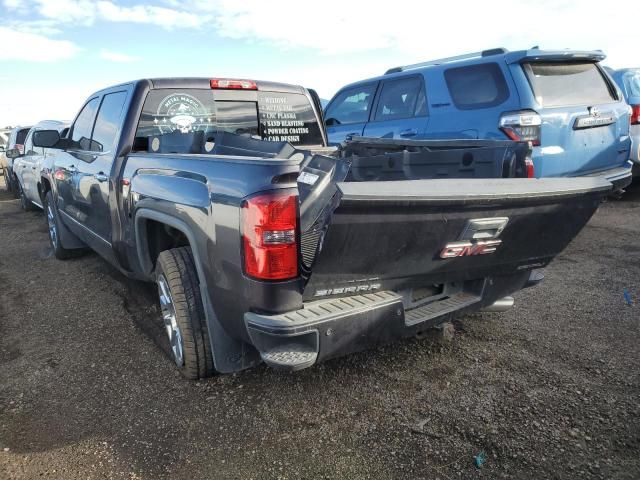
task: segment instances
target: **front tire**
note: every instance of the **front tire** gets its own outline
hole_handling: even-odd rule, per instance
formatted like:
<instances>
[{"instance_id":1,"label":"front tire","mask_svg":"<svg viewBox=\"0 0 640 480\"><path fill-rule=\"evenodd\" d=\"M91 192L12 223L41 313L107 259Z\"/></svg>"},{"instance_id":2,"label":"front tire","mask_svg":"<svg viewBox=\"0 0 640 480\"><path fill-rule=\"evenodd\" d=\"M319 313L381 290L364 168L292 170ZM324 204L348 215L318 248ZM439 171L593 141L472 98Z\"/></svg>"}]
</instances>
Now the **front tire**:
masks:
<instances>
[{"instance_id":1,"label":"front tire","mask_svg":"<svg viewBox=\"0 0 640 480\"><path fill-rule=\"evenodd\" d=\"M185 378L192 379L204 378L212 375L214 371L211 349L198 278L191 250L188 246L162 251L158 257L156 268L156 281L158 288L161 309L172 357L180 372Z\"/></svg>"},{"instance_id":2,"label":"front tire","mask_svg":"<svg viewBox=\"0 0 640 480\"><path fill-rule=\"evenodd\" d=\"M13 187L12 182L11 175L8 168L4 168L4 179L5 185L7 192L12 193L13 193Z\"/></svg>"},{"instance_id":3,"label":"front tire","mask_svg":"<svg viewBox=\"0 0 640 480\"><path fill-rule=\"evenodd\" d=\"M21 184L18 184L19 194L22 209L25 211L31 211L35 210L35 206L33 204L27 197Z\"/></svg>"},{"instance_id":4,"label":"front tire","mask_svg":"<svg viewBox=\"0 0 640 480\"><path fill-rule=\"evenodd\" d=\"M48 191L45 198L44 212L45 212L47 223L50 243L55 256L57 259L64 260L72 257L76 254L76 250L65 249L61 244L60 236L61 226L56 206L55 205L52 192Z\"/></svg>"}]
</instances>

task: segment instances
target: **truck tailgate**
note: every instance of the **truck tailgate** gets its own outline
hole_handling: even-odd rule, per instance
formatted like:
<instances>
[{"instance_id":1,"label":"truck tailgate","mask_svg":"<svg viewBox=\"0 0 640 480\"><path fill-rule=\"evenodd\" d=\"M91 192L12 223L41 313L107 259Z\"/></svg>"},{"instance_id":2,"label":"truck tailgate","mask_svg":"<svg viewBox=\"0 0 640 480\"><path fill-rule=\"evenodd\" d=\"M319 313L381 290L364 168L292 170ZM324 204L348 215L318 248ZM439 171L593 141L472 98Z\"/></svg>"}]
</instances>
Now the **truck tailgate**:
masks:
<instances>
[{"instance_id":1,"label":"truck tailgate","mask_svg":"<svg viewBox=\"0 0 640 480\"><path fill-rule=\"evenodd\" d=\"M303 255L310 272L304 294L305 300L326 296L352 295L356 292L411 289L494 277L545 266L568 245L584 226L612 187L610 183L599 178L551 178L547 179L441 179L379 182L343 182L337 184L339 200L326 225L314 225L302 233ZM309 252L311 243L316 247Z\"/></svg>"}]
</instances>

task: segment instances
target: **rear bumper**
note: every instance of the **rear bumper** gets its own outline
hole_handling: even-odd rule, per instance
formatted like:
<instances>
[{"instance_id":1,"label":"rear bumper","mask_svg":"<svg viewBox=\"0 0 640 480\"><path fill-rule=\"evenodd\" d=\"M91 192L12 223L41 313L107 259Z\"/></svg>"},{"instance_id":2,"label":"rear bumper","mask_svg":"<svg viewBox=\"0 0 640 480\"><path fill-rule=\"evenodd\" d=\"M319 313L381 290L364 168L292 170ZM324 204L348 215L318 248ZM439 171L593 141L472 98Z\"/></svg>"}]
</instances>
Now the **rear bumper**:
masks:
<instances>
[{"instance_id":1,"label":"rear bumper","mask_svg":"<svg viewBox=\"0 0 640 480\"><path fill-rule=\"evenodd\" d=\"M253 346L259 351L262 358L270 367L286 370L298 370L328 359L363 350L413 335L463 314L479 310L501 298L528 285L530 272L526 271L516 275L468 282L468 287L456 294L405 311L402 296L392 291L382 291L349 297L335 298L305 303L302 309L282 314L272 315L249 312L244 315L247 330Z\"/></svg>"},{"instance_id":2,"label":"rear bumper","mask_svg":"<svg viewBox=\"0 0 640 480\"><path fill-rule=\"evenodd\" d=\"M632 171L633 162L628 161L626 166L618 167L608 170L586 175L584 177L596 177L601 178L611 183L614 191L621 190L628 186L632 181L633 176Z\"/></svg>"}]
</instances>

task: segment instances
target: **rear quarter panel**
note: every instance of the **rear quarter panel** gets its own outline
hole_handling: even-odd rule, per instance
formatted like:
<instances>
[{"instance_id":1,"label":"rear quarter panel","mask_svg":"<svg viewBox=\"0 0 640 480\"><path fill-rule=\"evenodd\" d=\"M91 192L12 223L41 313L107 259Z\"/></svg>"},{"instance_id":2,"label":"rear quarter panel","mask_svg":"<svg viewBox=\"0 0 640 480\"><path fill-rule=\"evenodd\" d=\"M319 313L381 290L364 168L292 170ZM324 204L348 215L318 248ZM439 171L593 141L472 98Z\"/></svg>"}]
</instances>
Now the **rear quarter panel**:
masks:
<instances>
[{"instance_id":1,"label":"rear quarter panel","mask_svg":"<svg viewBox=\"0 0 640 480\"><path fill-rule=\"evenodd\" d=\"M253 308L274 308L295 309L302 305L302 286L299 281L271 283L267 287L244 276L242 264L240 213L243 199L259 192L281 188L295 188L295 184L273 184L274 177L289 173L298 173L298 162L287 160L255 160L238 157L214 157L203 155L188 156L133 154L128 157L123 174L131 183L130 192L124 192L122 213L125 226L123 239L132 268L151 280L155 259L150 258L144 248L144 233L140 230L145 224L139 220L149 211L159 213L178 221L191 241L194 252L198 258L199 275L206 280L208 297L217 317L231 336L242 339L246 337L243 321L243 314Z\"/></svg>"},{"instance_id":2,"label":"rear quarter panel","mask_svg":"<svg viewBox=\"0 0 640 480\"><path fill-rule=\"evenodd\" d=\"M488 61L480 62L474 62L473 65L485 63L497 63L502 70L509 92L509 96L503 103L491 107L475 109L459 109L454 103L448 88L444 73L447 69L462 66L454 64L442 67L427 69L425 73L427 88L427 98L430 109L431 120L428 126L426 138L455 139L484 139L507 140L506 136L499 128L499 120L503 113L520 109L520 99L518 90L504 62L495 58Z\"/></svg>"}]
</instances>

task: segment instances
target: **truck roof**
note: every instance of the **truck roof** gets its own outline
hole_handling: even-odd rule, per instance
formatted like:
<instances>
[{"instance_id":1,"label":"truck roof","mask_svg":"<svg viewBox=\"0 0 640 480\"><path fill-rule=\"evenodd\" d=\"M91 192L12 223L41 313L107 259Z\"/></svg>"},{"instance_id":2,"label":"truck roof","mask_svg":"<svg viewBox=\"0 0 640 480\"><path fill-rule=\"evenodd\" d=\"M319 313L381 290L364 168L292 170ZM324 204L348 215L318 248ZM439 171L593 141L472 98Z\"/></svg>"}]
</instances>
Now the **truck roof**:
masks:
<instances>
[{"instance_id":1,"label":"truck roof","mask_svg":"<svg viewBox=\"0 0 640 480\"><path fill-rule=\"evenodd\" d=\"M152 89L175 88L190 88L207 89L211 88L210 80L223 77L162 77L160 78L154 78L140 79L111 86L94 92L94 95L117 87L135 85L142 83L148 84ZM253 80L257 84L258 90L283 92L288 93L305 93L305 88L301 86L269 81Z\"/></svg>"}]
</instances>

